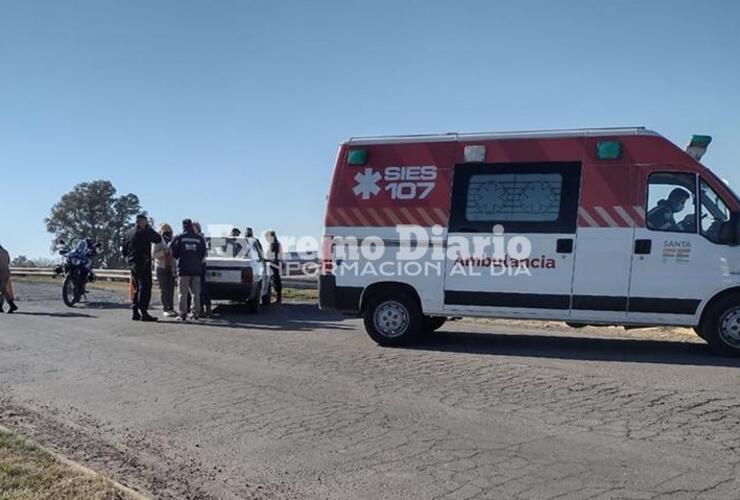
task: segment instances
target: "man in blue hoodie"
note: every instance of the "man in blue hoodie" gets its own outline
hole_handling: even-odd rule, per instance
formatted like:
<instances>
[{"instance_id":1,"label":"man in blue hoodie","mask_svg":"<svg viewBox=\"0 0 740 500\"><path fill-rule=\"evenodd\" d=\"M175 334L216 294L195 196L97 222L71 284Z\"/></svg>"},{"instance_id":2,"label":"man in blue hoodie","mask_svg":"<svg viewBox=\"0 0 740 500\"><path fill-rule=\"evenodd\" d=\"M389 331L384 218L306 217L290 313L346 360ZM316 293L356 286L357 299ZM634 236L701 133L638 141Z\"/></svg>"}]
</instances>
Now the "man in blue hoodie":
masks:
<instances>
[{"instance_id":1,"label":"man in blue hoodie","mask_svg":"<svg viewBox=\"0 0 740 500\"><path fill-rule=\"evenodd\" d=\"M183 232L175 237L170 244L173 257L177 260L179 292L179 304L180 320L186 321L188 311L188 293L193 297L193 315L196 320L201 309L200 296L200 281L207 250L204 238L195 232L192 221L186 218L183 222Z\"/></svg>"}]
</instances>

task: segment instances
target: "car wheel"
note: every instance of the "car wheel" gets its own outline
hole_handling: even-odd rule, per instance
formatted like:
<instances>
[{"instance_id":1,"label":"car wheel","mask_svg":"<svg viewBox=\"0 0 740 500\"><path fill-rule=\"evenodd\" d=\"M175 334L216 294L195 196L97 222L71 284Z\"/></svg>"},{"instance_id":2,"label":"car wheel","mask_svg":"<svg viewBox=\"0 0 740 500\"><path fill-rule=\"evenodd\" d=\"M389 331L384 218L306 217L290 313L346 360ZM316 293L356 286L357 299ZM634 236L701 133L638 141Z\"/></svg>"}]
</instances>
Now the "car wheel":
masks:
<instances>
[{"instance_id":1,"label":"car wheel","mask_svg":"<svg viewBox=\"0 0 740 500\"><path fill-rule=\"evenodd\" d=\"M255 297L255 298L247 302L248 309L250 313L254 314L258 314L261 310L261 304L262 306L261 298L259 297Z\"/></svg>"},{"instance_id":2,"label":"car wheel","mask_svg":"<svg viewBox=\"0 0 740 500\"><path fill-rule=\"evenodd\" d=\"M383 346L395 346L411 344L418 339L423 329L423 315L417 299L404 292L397 292L372 298L365 309L364 316L364 322L367 333L374 341Z\"/></svg>"},{"instance_id":3,"label":"car wheel","mask_svg":"<svg viewBox=\"0 0 740 500\"><path fill-rule=\"evenodd\" d=\"M740 297L736 296L731 296L718 300L706 313L705 319L701 327L702 332L701 337L707 341L714 352L723 355L740 356Z\"/></svg>"},{"instance_id":4,"label":"car wheel","mask_svg":"<svg viewBox=\"0 0 740 500\"><path fill-rule=\"evenodd\" d=\"M439 317L425 316L423 322L423 331L426 333L431 333L437 330L443 326L446 322L447 318L445 317Z\"/></svg>"}]
</instances>

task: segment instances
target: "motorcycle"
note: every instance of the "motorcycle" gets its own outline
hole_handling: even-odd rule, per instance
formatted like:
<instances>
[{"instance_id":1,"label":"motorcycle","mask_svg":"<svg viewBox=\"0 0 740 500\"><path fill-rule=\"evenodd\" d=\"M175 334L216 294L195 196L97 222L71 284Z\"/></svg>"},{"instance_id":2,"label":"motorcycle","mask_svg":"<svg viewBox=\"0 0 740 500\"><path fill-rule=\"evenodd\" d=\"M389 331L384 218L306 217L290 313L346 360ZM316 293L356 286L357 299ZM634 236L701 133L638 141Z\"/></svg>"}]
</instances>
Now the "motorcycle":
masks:
<instances>
[{"instance_id":1,"label":"motorcycle","mask_svg":"<svg viewBox=\"0 0 740 500\"><path fill-rule=\"evenodd\" d=\"M86 240L80 240L72 250L61 248L58 253L64 258L63 264L57 267L55 271L57 275L64 274L64 279L62 289L62 297L65 305L69 307L74 307L87 292L86 288L86 284L95 280L95 276L92 270L92 258L102 246L100 243L90 246ZM64 247L65 243L63 240L59 242L60 247Z\"/></svg>"}]
</instances>

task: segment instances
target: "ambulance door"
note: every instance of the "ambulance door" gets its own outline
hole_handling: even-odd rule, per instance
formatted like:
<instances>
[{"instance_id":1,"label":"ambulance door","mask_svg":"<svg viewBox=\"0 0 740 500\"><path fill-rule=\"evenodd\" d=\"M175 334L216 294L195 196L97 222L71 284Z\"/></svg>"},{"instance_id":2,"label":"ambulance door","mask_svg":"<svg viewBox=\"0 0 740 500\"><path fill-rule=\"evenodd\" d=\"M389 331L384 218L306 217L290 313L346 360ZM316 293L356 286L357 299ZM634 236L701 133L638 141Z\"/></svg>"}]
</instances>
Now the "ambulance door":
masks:
<instances>
[{"instance_id":1,"label":"ambulance door","mask_svg":"<svg viewBox=\"0 0 740 500\"><path fill-rule=\"evenodd\" d=\"M642 224L644 210L642 201L638 201L637 188L637 168L627 164L591 165L585 167L582 181L583 187L579 209L579 216L571 317L573 322L620 323L626 320L633 241L635 227Z\"/></svg>"},{"instance_id":2,"label":"ambulance door","mask_svg":"<svg viewBox=\"0 0 740 500\"><path fill-rule=\"evenodd\" d=\"M699 303L730 283L730 274L727 268L727 246L719 243L719 226L730 217L727 205L709 184L694 172L644 166L641 171L641 182L645 189L647 210L645 227L635 229L628 309L628 321L649 324L696 324Z\"/></svg>"},{"instance_id":3,"label":"ambulance door","mask_svg":"<svg viewBox=\"0 0 740 500\"><path fill-rule=\"evenodd\" d=\"M470 164L457 165L454 170L450 217L447 245L444 309L448 314L463 314L515 317L536 317L557 319L569 317L574 266L576 222L580 187L581 162L543 162L539 163Z\"/></svg>"}]
</instances>

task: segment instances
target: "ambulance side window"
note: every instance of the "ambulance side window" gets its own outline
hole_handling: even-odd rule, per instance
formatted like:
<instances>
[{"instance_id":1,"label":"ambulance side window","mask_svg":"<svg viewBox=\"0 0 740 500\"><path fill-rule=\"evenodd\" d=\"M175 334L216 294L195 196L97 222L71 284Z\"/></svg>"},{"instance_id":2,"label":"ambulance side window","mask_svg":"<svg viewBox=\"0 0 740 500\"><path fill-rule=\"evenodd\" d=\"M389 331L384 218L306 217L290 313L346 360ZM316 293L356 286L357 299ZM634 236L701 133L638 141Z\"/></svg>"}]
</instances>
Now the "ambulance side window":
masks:
<instances>
[{"instance_id":1,"label":"ambulance side window","mask_svg":"<svg viewBox=\"0 0 740 500\"><path fill-rule=\"evenodd\" d=\"M468 194L465 213L466 219L470 221L535 221L550 222L558 219L560 206L563 180L561 173L531 173L519 174L515 173L505 174L493 173L489 174L478 174L471 176L468 187Z\"/></svg>"},{"instance_id":2,"label":"ambulance side window","mask_svg":"<svg viewBox=\"0 0 740 500\"><path fill-rule=\"evenodd\" d=\"M701 234L711 241L716 242L720 241L719 236L721 225L730 219L730 211L726 204L714 190L702 180L700 184L700 208Z\"/></svg>"},{"instance_id":3,"label":"ambulance side window","mask_svg":"<svg viewBox=\"0 0 740 500\"><path fill-rule=\"evenodd\" d=\"M503 225L506 232L571 233L575 231L581 167L579 163L552 162L548 163L492 164L456 165L453 182L452 207L450 218L450 232L490 232L494 225Z\"/></svg>"},{"instance_id":4,"label":"ambulance side window","mask_svg":"<svg viewBox=\"0 0 740 500\"><path fill-rule=\"evenodd\" d=\"M671 172L659 172L650 174L648 181L648 198L647 202L648 210L646 220L647 228L656 231L661 231L687 233L696 233L697 229L696 218L696 178L694 174Z\"/></svg>"}]
</instances>

